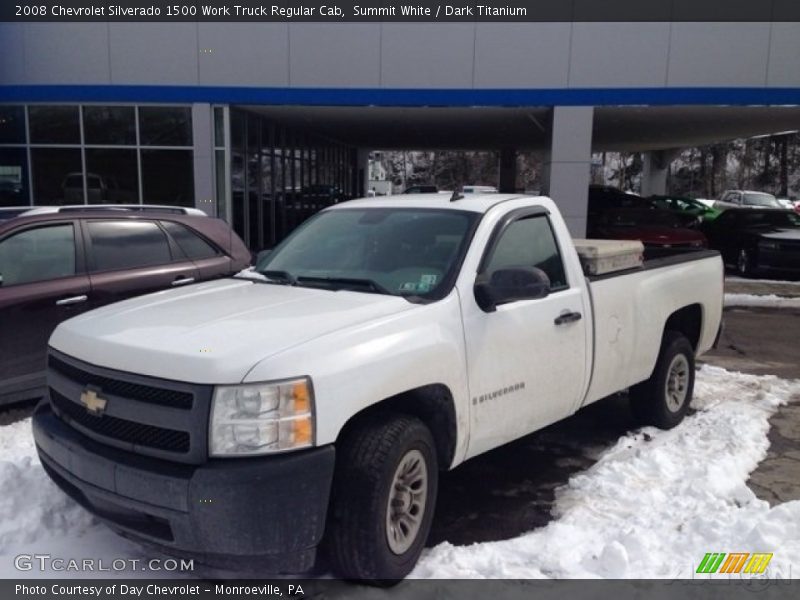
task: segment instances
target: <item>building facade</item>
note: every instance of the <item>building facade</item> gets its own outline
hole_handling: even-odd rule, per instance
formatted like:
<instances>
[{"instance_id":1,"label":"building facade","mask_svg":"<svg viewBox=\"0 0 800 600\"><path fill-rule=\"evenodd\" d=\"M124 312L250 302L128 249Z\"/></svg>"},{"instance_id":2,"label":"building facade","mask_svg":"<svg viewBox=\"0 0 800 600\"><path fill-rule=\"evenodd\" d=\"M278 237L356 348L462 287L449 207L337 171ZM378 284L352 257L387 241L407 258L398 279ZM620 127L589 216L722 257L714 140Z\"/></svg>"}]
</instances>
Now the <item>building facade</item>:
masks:
<instances>
[{"instance_id":1,"label":"building facade","mask_svg":"<svg viewBox=\"0 0 800 600\"><path fill-rule=\"evenodd\" d=\"M638 147L672 105L794 107L800 103L800 24L777 22L531 23L0 23L0 205L139 202L195 206L228 220L253 250L271 246L306 217L327 204L366 194L368 151L383 148L475 148L501 150L501 190L516 149L535 146L546 154L545 189L560 205L574 233L584 231L592 151L602 147ZM800 123L797 111L741 121L737 129L727 129L728 117L699 139L695 133L709 118L683 128L670 126L671 139L663 147L785 130ZM648 163L654 190L664 170L655 159ZM635 112L646 116L616 127L614 119ZM660 107L661 111L644 114L640 107Z\"/></svg>"}]
</instances>

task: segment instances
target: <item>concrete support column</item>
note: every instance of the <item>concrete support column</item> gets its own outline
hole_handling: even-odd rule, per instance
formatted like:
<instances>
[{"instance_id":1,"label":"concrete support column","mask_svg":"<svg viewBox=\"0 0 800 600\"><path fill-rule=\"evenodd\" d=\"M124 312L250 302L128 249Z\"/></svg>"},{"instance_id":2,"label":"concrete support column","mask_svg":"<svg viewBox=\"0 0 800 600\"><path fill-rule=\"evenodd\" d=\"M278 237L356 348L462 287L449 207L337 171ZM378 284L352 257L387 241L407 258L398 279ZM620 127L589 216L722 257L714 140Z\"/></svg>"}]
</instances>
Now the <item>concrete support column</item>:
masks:
<instances>
[{"instance_id":1,"label":"concrete support column","mask_svg":"<svg viewBox=\"0 0 800 600\"><path fill-rule=\"evenodd\" d=\"M216 216L216 210L214 182L214 142L213 111L210 104L192 104L192 122L194 165L194 195L195 207L201 209L210 216Z\"/></svg>"},{"instance_id":2,"label":"concrete support column","mask_svg":"<svg viewBox=\"0 0 800 600\"><path fill-rule=\"evenodd\" d=\"M512 148L504 148L500 150L499 165L499 174L498 191L501 193L514 193L516 190L517 158L516 149Z\"/></svg>"},{"instance_id":3,"label":"concrete support column","mask_svg":"<svg viewBox=\"0 0 800 600\"><path fill-rule=\"evenodd\" d=\"M663 150L644 153L643 158L643 167L641 187L641 192L643 196L657 195L662 195L666 194L667 177L668 177L670 163L678 152L669 150Z\"/></svg>"},{"instance_id":4,"label":"concrete support column","mask_svg":"<svg viewBox=\"0 0 800 600\"><path fill-rule=\"evenodd\" d=\"M369 160L370 150L361 148L357 148L357 158L356 162L357 174L356 179L358 183L358 189L355 190L355 197L365 197L369 188Z\"/></svg>"},{"instance_id":5,"label":"concrete support column","mask_svg":"<svg viewBox=\"0 0 800 600\"><path fill-rule=\"evenodd\" d=\"M557 204L573 237L584 237L586 233L588 205L588 187L590 183L592 131L594 108L590 107L569 107L557 106L552 109L550 124L551 142L549 150L545 156L543 178L543 193L550 196Z\"/></svg>"}]
</instances>

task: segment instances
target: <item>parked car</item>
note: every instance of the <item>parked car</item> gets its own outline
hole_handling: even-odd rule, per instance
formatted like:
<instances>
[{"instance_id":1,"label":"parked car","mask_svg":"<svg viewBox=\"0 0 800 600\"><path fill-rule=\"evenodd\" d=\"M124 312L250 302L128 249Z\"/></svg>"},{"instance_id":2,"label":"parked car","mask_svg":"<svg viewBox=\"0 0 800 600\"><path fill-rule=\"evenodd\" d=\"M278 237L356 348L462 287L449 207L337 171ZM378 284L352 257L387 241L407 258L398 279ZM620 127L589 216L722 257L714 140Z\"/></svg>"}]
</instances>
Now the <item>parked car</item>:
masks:
<instances>
[{"instance_id":1,"label":"parked car","mask_svg":"<svg viewBox=\"0 0 800 600\"><path fill-rule=\"evenodd\" d=\"M644 198L635 194L627 193L610 186L591 185L589 190L588 205L587 236L601 239L640 240L649 248L703 248L706 243L705 236L696 229L689 227L698 225L697 216L681 214L671 210L660 208Z\"/></svg>"},{"instance_id":2,"label":"parked car","mask_svg":"<svg viewBox=\"0 0 800 600\"><path fill-rule=\"evenodd\" d=\"M714 205L717 201L714 199L700 198L695 198L696 201L708 207L713 208L714 208Z\"/></svg>"},{"instance_id":3,"label":"parked car","mask_svg":"<svg viewBox=\"0 0 800 600\"><path fill-rule=\"evenodd\" d=\"M493 186L477 185L466 185L461 188L461 193L466 194L477 194L496 193L498 192L497 188Z\"/></svg>"},{"instance_id":4,"label":"parked car","mask_svg":"<svg viewBox=\"0 0 800 600\"><path fill-rule=\"evenodd\" d=\"M776 198L771 194L756 191L746 190L729 190L724 192L714 206L720 209L741 207L764 208L783 208Z\"/></svg>"},{"instance_id":5,"label":"parked car","mask_svg":"<svg viewBox=\"0 0 800 600\"><path fill-rule=\"evenodd\" d=\"M697 200L688 197L665 195L653 195L648 198L651 204L658 209L669 210L686 217L699 219L702 221L711 221L718 217L722 211Z\"/></svg>"},{"instance_id":6,"label":"parked car","mask_svg":"<svg viewBox=\"0 0 800 600\"><path fill-rule=\"evenodd\" d=\"M86 173L85 178L89 204L106 203L128 203L135 202L137 195L135 190L121 188L114 177L101 175L93 173ZM66 203L83 203L84 199L83 193L84 175L81 171L67 174L62 183L63 197Z\"/></svg>"},{"instance_id":7,"label":"parked car","mask_svg":"<svg viewBox=\"0 0 800 600\"><path fill-rule=\"evenodd\" d=\"M630 387L633 408L643 422L669 429L682 421L692 397L695 357L711 348L720 327L724 268L716 251L685 252L600 276L586 276L559 207L548 198L475 193L458 200L432 194L358 200L332 206L310 219L257 265L257 280L227 279L135 299L84 314L60 324L49 341L49 398L38 405L32 421L40 461L57 485L117 531L175 555L187 554L209 563L241 564L257 557L260 573L309 570L323 537L333 571L341 577L377 582L397 581L413 570L430 530L441 470L536 431L608 395Z\"/></svg>"},{"instance_id":8,"label":"parked car","mask_svg":"<svg viewBox=\"0 0 800 600\"><path fill-rule=\"evenodd\" d=\"M599 214L590 217L587 226L587 233L590 238L624 240L639 240L649 249L680 248L690 249L703 248L707 246L705 235L697 229L683 226L683 219L670 211L657 210L646 208L609 209Z\"/></svg>"},{"instance_id":9,"label":"parked car","mask_svg":"<svg viewBox=\"0 0 800 600\"><path fill-rule=\"evenodd\" d=\"M0 221L0 404L41 396L45 390L46 347L49 336L60 321L91 309L136 295L232 274L250 264L250 253L242 242L223 221L207 217L202 211L172 207L152 207L137 205L136 210L119 207L45 207L31 208Z\"/></svg>"},{"instance_id":10,"label":"parked car","mask_svg":"<svg viewBox=\"0 0 800 600\"><path fill-rule=\"evenodd\" d=\"M604 185L590 185L588 196L588 216L590 220L610 211L619 211L631 209L637 211L650 210L661 216L670 223L678 221L682 224L692 224L696 223L696 217L682 215L665 207L659 207L649 200L632 192L627 192L615 187Z\"/></svg>"},{"instance_id":11,"label":"parked car","mask_svg":"<svg viewBox=\"0 0 800 600\"><path fill-rule=\"evenodd\" d=\"M789 199L791 198L777 198L778 202L784 207L790 210L794 210L796 212L800 213L800 201Z\"/></svg>"},{"instance_id":12,"label":"parked car","mask_svg":"<svg viewBox=\"0 0 800 600\"><path fill-rule=\"evenodd\" d=\"M645 198L637 194L626 192L612 186L594 184L589 186L588 199L590 215L611 209L646 208L652 208Z\"/></svg>"},{"instance_id":13,"label":"parked car","mask_svg":"<svg viewBox=\"0 0 800 600\"><path fill-rule=\"evenodd\" d=\"M439 188L435 185L413 185L406 188L403 192L403 194L420 194L437 193Z\"/></svg>"},{"instance_id":14,"label":"parked car","mask_svg":"<svg viewBox=\"0 0 800 600\"><path fill-rule=\"evenodd\" d=\"M719 250L726 265L733 267L743 277L771 271L800 272L800 215L793 211L778 209L748 209L740 208L726 210L718 219L705 225L704 231L712 248Z\"/></svg>"}]
</instances>

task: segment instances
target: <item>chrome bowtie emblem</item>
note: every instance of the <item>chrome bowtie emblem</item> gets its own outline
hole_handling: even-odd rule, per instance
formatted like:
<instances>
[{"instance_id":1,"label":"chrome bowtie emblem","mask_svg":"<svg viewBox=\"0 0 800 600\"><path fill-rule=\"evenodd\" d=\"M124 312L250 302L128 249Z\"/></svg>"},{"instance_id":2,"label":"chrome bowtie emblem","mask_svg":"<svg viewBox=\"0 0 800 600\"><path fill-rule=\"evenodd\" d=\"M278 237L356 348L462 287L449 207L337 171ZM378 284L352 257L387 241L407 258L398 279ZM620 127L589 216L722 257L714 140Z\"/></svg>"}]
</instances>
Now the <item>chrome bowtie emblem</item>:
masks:
<instances>
[{"instance_id":1,"label":"chrome bowtie emblem","mask_svg":"<svg viewBox=\"0 0 800 600\"><path fill-rule=\"evenodd\" d=\"M101 415L104 411L107 404L107 400L98 395L94 390L87 389L82 392L80 397L80 401L86 408L88 412L94 415Z\"/></svg>"}]
</instances>

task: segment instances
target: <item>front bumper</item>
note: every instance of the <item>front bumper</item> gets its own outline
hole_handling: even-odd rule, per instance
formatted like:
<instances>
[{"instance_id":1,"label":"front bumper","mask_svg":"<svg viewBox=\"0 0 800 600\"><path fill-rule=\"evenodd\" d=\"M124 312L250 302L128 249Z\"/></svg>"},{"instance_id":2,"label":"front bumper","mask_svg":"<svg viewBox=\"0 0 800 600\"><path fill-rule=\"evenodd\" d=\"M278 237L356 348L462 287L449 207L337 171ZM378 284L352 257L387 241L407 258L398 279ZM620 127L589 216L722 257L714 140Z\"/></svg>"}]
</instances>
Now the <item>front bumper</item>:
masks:
<instances>
[{"instance_id":1,"label":"front bumper","mask_svg":"<svg viewBox=\"0 0 800 600\"><path fill-rule=\"evenodd\" d=\"M782 248L778 250L759 248L756 254L756 261L755 267L759 270L780 273L795 274L800 272L800 251Z\"/></svg>"},{"instance_id":2,"label":"front bumper","mask_svg":"<svg viewBox=\"0 0 800 600\"><path fill-rule=\"evenodd\" d=\"M173 555L194 558L201 563L229 568L257 566L272 573L297 573L311 569L324 528L334 464L333 446L267 457L208 460L204 465L185 465L130 453L95 442L67 425L54 414L47 401L38 404L33 419L33 431L38 453L45 469L62 490L120 534Z\"/></svg>"}]
</instances>

